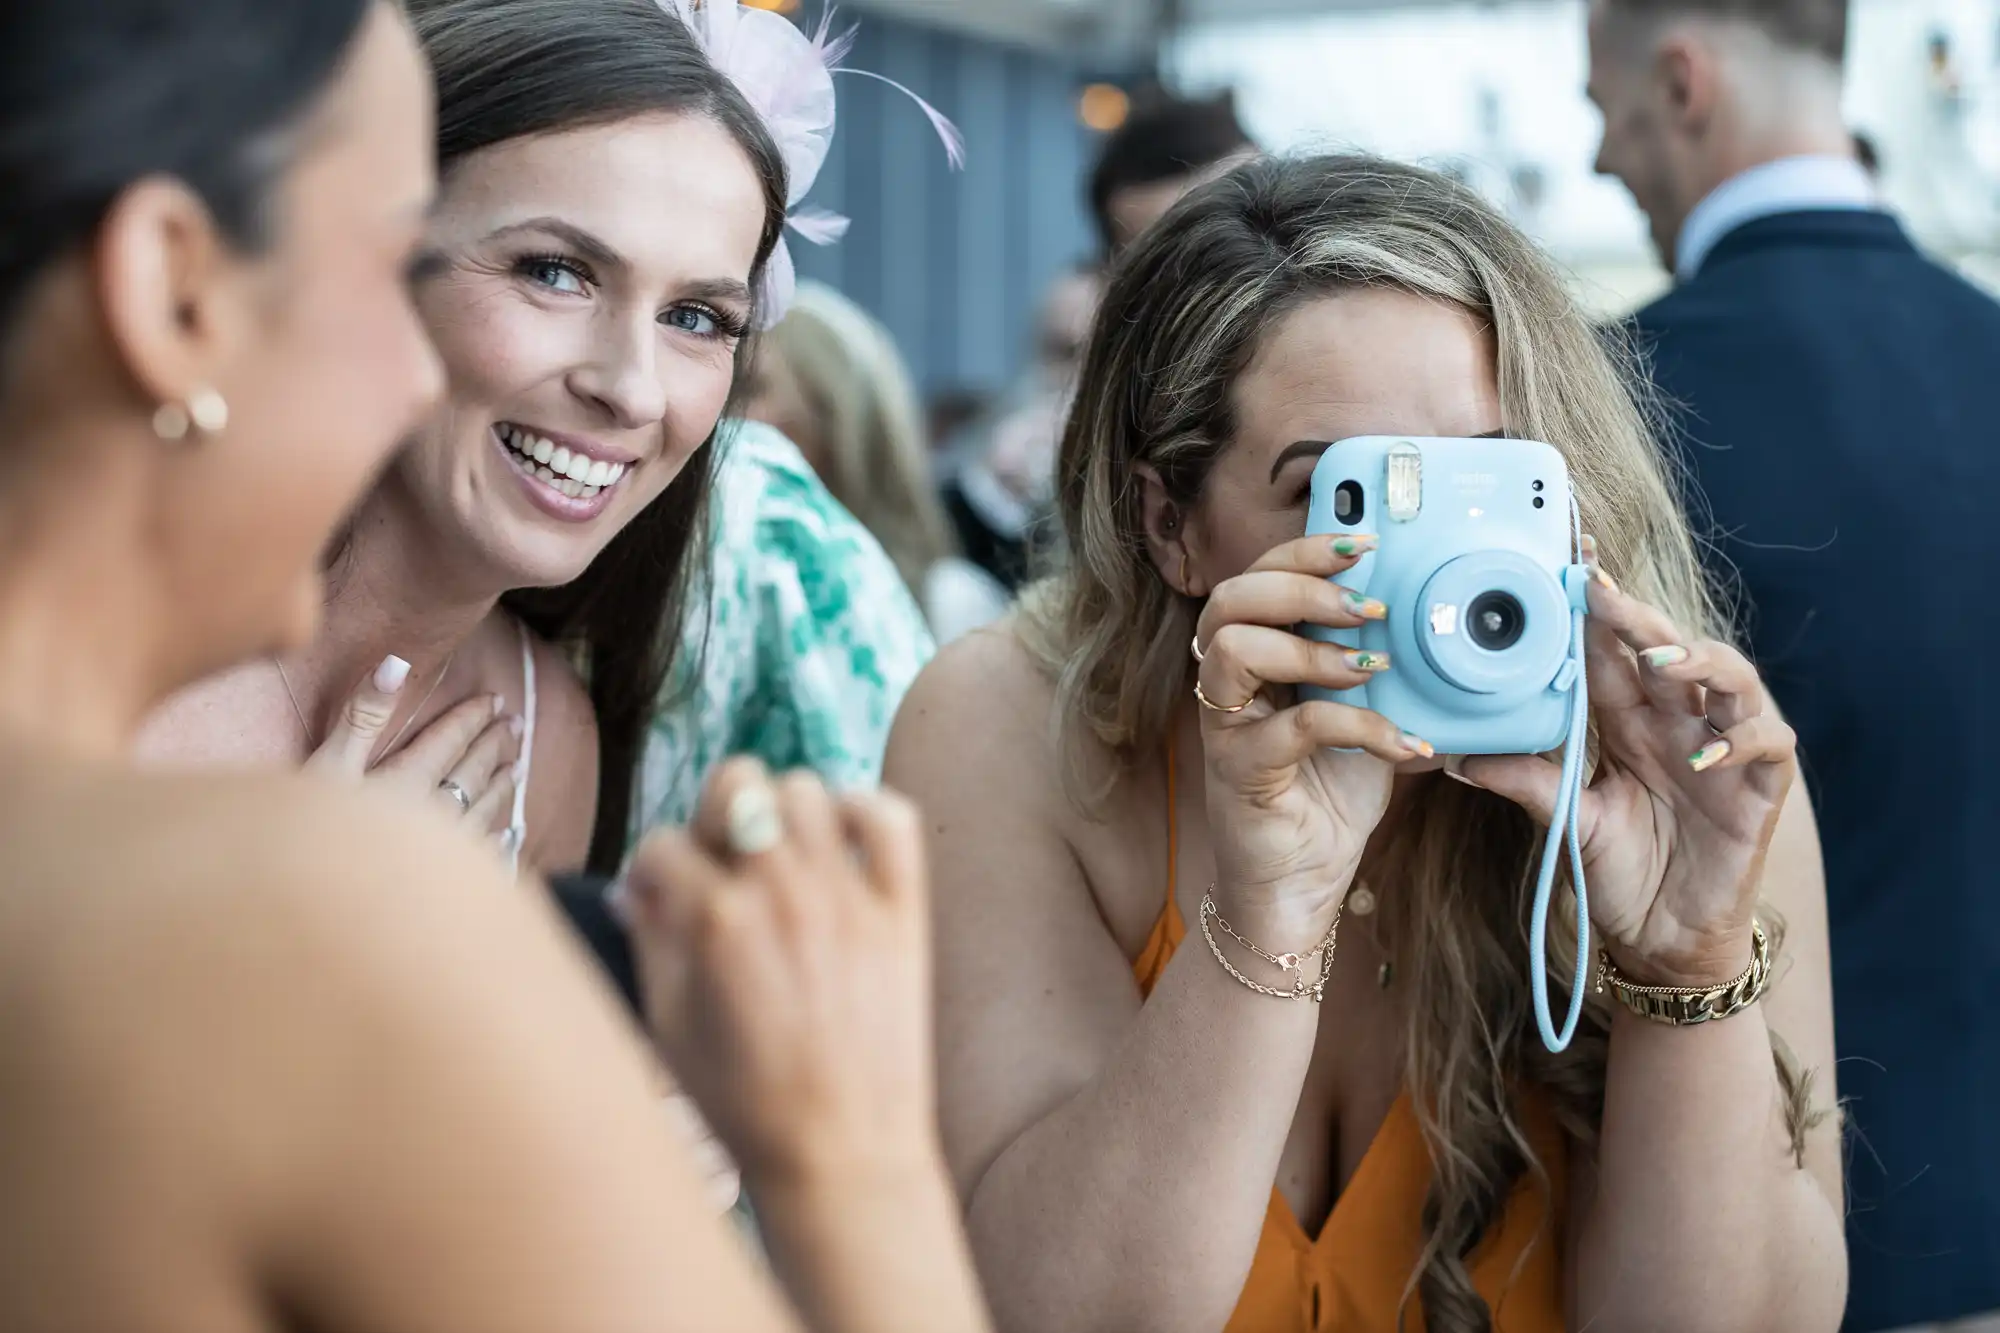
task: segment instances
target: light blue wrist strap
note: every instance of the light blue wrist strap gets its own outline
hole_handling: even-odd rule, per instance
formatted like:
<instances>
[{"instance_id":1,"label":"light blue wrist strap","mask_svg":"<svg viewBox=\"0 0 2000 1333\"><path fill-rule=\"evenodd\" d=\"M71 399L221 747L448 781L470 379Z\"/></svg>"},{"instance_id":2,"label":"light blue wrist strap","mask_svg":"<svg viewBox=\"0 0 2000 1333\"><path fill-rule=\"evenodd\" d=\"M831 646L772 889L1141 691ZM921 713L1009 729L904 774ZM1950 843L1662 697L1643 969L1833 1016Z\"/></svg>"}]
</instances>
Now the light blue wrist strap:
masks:
<instances>
[{"instance_id":1,"label":"light blue wrist strap","mask_svg":"<svg viewBox=\"0 0 2000 1333\"><path fill-rule=\"evenodd\" d=\"M1537 1024L1544 1044L1552 1052L1564 1051L1576 1032L1584 999L1589 962L1589 915L1577 817L1588 723L1588 701L1585 632L1589 571L1580 563L1565 568L1562 579L1570 600L1572 620L1570 659L1563 672L1570 676L1570 722L1564 745L1559 791L1545 841L1532 908L1530 939L1530 980ZM1547 974L1547 923L1557 864L1565 839L1568 847L1577 918L1576 962L1568 1012L1560 1032L1555 1030L1549 1004Z\"/></svg>"}]
</instances>

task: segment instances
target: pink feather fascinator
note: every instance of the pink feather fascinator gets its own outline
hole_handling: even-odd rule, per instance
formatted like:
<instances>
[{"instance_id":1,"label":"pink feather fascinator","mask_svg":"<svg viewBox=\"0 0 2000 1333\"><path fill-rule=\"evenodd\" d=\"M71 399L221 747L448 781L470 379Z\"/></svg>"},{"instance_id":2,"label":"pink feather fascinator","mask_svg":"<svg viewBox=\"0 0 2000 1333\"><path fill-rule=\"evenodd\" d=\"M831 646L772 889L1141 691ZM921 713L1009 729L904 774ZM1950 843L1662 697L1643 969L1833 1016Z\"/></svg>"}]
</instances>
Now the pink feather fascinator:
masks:
<instances>
[{"instance_id":1,"label":"pink feather fascinator","mask_svg":"<svg viewBox=\"0 0 2000 1333\"><path fill-rule=\"evenodd\" d=\"M801 206L829 154L836 121L834 74L850 74L883 82L908 96L932 123L954 170L964 165L964 141L958 129L937 109L904 85L871 72L844 67L854 41L854 27L834 34L830 7L810 34L774 12L745 6L737 0L657 0L661 7L682 20L713 65L735 84L762 120L784 159L788 182L786 227L814 245L829 245L844 235L851 220L830 210ZM782 237L767 263L760 298L760 327L768 328L782 318L793 298L797 278L787 244Z\"/></svg>"}]
</instances>

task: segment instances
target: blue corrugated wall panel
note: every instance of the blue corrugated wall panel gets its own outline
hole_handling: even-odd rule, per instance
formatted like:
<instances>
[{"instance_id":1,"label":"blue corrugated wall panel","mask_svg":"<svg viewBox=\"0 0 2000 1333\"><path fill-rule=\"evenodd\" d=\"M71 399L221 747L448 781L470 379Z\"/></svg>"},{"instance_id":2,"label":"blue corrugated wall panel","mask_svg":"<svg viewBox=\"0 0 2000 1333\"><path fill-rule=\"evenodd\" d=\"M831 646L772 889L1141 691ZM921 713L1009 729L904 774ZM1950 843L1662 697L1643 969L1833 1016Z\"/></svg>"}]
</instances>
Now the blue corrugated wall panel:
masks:
<instances>
[{"instance_id":1,"label":"blue corrugated wall panel","mask_svg":"<svg viewBox=\"0 0 2000 1333\"><path fill-rule=\"evenodd\" d=\"M1074 117L1079 69L1059 56L1013 48L890 19L865 16L850 64L899 81L925 97L957 123L967 142L966 170L952 173L921 111L895 91L872 80L845 75L838 79L840 121L833 148L809 201L849 214L854 222L844 241L823 249L792 239L799 272L834 285L882 319L892 331L926 392L957 386L997 389L1012 379L1028 353L1038 300L1055 274L1088 255L1094 245L1081 194L1096 139Z\"/></svg>"}]
</instances>

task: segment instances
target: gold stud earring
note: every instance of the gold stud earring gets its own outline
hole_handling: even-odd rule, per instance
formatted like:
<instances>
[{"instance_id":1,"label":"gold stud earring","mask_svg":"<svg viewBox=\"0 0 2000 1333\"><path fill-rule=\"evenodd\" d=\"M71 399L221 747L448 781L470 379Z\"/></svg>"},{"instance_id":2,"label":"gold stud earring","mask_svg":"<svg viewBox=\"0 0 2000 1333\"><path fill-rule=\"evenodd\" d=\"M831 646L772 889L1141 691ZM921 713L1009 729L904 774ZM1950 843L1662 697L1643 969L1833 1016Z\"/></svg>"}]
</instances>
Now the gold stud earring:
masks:
<instances>
[{"instance_id":1,"label":"gold stud earring","mask_svg":"<svg viewBox=\"0 0 2000 1333\"><path fill-rule=\"evenodd\" d=\"M1181 554L1179 572L1180 591L1185 596L1192 596L1189 574L1189 559L1185 548Z\"/></svg>"}]
</instances>

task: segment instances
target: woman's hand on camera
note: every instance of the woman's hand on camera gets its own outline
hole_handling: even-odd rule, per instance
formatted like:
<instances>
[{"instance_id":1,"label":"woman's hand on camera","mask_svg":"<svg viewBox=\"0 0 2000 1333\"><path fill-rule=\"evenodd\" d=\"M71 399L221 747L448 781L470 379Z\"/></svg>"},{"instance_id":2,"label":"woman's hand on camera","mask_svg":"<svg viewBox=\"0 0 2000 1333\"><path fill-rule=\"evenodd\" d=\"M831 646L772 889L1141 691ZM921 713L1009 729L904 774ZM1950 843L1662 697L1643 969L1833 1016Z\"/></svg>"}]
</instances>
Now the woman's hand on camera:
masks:
<instances>
[{"instance_id":1,"label":"woman's hand on camera","mask_svg":"<svg viewBox=\"0 0 2000 1333\"><path fill-rule=\"evenodd\" d=\"M515 767L523 728L520 718L507 715L503 698L479 694L443 712L382 760L371 762L396 713L409 666L392 657L359 684L335 715L327 734L305 765L306 770L343 778L392 784L485 832L501 833L509 826L516 784Z\"/></svg>"},{"instance_id":2,"label":"woman's hand on camera","mask_svg":"<svg viewBox=\"0 0 2000 1333\"><path fill-rule=\"evenodd\" d=\"M931 1054L926 872L917 817L908 802L884 792L835 798L807 773L774 780L752 759L723 764L708 784L692 827L655 833L640 849L622 891L621 911L629 922L646 990L649 1024L667 1064L735 1155L753 1190L941 1171Z\"/></svg>"},{"instance_id":3,"label":"woman's hand on camera","mask_svg":"<svg viewBox=\"0 0 2000 1333\"><path fill-rule=\"evenodd\" d=\"M1664 985L1722 985L1740 974L1751 958L1751 923L1766 854L1795 774L1793 731L1776 715L1755 669L1737 650L1714 640L1691 639L1662 612L1619 591L1601 576L1592 580L1587 640L1590 697L1600 742L1597 772L1582 794L1577 814L1593 919L1617 959L1637 980ZM1559 787L1559 765L1540 756L1476 756L1453 762L1459 775L1518 802L1546 823Z\"/></svg>"},{"instance_id":4,"label":"woman's hand on camera","mask_svg":"<svg viewBox=\"0 0 2000 1333\"><path fill-rule=\"evenodd\" d=\"M1328 581L1349 570L1373 543L1372 536L1309 536L1275 548L1244 573L1216 585L1197 625L1199 699L1219 893L1236 897L1222 906L1243 916L1260 916L1285 935L1284 947L1309 947L1325 931L1345 893L1369 837L1387 806L1394 763L1429 755L1427 743L1403 733L1380 714L1327 701L1295 699L1296 685L1351 689L1389 666L1385 656L1302 637L1292 627L1304 623L1348 629L1385 614L1382 605Z\"/></svg>"}]
</instances>

